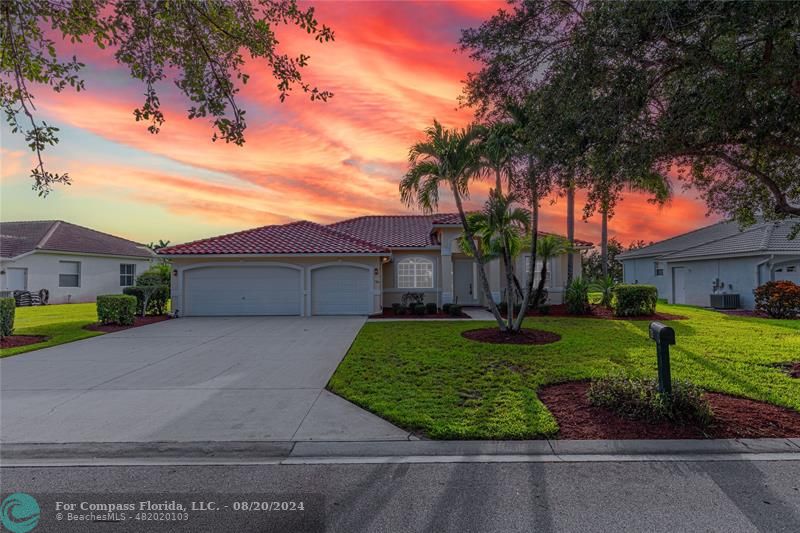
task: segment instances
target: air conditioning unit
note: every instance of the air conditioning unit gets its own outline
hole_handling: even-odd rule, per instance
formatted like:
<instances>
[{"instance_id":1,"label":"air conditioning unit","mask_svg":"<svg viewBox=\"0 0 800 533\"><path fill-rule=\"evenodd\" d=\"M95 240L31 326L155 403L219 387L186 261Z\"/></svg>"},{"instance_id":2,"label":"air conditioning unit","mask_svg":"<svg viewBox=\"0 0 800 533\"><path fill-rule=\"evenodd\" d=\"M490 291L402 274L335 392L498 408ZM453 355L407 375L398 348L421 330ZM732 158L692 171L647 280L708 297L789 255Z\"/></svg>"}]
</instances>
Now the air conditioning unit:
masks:
<instances>
[{"instance_id":1,"label":"air conditioning unit","mask_svg":"<svg viewBox=\"0 0 800 533\"><path fill-rule=\"evenodd\" d=\"M715 309L738 309L740 306L740 294L710 294L710 306Z\"/></svg>"}]
</instances>

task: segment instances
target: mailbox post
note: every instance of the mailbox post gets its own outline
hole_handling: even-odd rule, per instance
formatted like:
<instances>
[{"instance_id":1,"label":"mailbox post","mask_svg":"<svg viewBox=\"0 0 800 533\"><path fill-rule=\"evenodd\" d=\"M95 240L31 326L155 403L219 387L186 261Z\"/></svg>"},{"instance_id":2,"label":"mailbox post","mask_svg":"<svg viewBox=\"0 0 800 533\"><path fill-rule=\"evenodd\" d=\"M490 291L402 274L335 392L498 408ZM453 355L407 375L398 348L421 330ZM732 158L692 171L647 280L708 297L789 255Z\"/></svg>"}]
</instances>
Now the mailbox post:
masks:
<instances>
[{"instance_id":1,"label":"mailbox post","mask_svg":"<svg viewBox=\"0 0 800 533\"><path fill-rule=\"evenodd\" d=\"M672 389L669 352L669 346L675 344L675 334L674 329L659 322L652 322L649 327L649 332L650 338L656 342L658 370L658 391L664 394L672 394Z\"/></svg>"}]
</instances>

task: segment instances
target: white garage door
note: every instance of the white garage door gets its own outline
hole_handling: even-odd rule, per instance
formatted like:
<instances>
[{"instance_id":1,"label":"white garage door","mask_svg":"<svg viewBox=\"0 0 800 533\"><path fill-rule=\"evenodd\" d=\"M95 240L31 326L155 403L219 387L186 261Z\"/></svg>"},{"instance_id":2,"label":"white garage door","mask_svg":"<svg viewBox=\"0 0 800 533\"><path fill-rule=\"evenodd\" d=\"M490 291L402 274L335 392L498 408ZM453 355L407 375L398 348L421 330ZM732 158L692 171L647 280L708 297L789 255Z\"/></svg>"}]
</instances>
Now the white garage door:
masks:
<instances>
[{"instance_id":1,"label":"white garage door","mask_svg":"<svg viewBox=\"0 0 800 533\"><path fill-rule=\"evenodd\" d=\"M319 315L366 315L371 313L372 293L372 278L370 269L342 265L323 267L312 270L311 279L312 305L312 314Z\"/></svg>"},{"instance_id":2,"label":"white garage door","mask_svg":"<svg viewBox=\"0 0 800 533\"><path fill-rule=\"evenodd\" d=\"M299 270L277 266L228 266L202 268L187 270L184 275L184 289L185 315L190 316L277 315L299 315L301 311L301 274Z\"/></svg>"},{"instance_id":3,"label":"white garage door","mask_svg":"<svg viewBox=\"0 0 800 533\"><path fill-rule=\"evenodd\" d=\"M774 277L776 281L782 280L786 280L794 282L796 284L800 284L800 261L796 264L792 264L786 265L775 270Z\"/></svg>"}]
</instances>

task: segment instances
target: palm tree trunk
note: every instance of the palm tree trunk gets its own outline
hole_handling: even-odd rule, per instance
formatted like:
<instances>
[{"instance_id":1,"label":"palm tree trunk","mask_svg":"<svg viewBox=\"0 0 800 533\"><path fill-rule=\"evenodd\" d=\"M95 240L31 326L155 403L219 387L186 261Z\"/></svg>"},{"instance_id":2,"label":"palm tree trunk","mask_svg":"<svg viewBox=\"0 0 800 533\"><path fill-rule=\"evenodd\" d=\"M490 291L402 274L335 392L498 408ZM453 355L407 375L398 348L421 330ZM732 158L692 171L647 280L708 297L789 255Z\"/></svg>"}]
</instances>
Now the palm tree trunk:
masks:
<instances>
[{"instance_id":1,"label":"palm tree trunk","mask_svg":"<svg viewBox=\"0 0 800 533\"><path fill-rule=\"evenodd\" d=\"M468 244L474 258L478 263L478 272L482 291L488 302L490 310L498 323L499 329L503 332L507 332L507 327L492 297L490 285L485 270L485 262L483 256L474 241L474 237L466 218L461 198L456 185L451 183L451 189L453 193L456 205Z\"/></svg>"},{"instance_id":2,"label":"palm tree trunk","mask_svg":"<svg viewBox=\"0 0 800 533\"><path fill-rule=\"evenodd\" d=\"M513 281L514 279L514 275L512 262L513 260L508 252L508 243L504 243L503 258L506 274L506 281L507 287L506 291L507 297L507 324L508 328L513 329L514 321L514 308L516 300Z\"/></svg>"},{"instance_id":3,"label":"palm tree trunk","mask_svg":"<svg viewBox=\"0 0 800 533\"><path fill-rule=\"evenodd\" d=\"M567 237L571 248L574 246L575 217L574 207L575 197L575 187L574 182L571 181L567 189ZM572 282L574 275L574 257L572 252L569 252L567 259L567 285Z\"/></svg>"},{"instance_id":4,"label":"palm tree trunk","mask_svg":"<svg viewBox=\"0 0 800 533\"><path fill-rule=\"evenodd\" d=\"M531 238L530 265L527 272L526 288L521 307L521 311L513 325L513 331L516 332L520 331L525 316L527 311L533 289L535 267L538 242L539 200L538 182L532 174L533 170L533 158L529 155L528 168L531 192Z\"/></svg>"},{"instance_id":5,"label":"palm tree trunk","mask_svg":"<svg viewBox=\"0 0 800 533\"><path fill-rule=\"evenodd\" d=\"M496 177L496 191L498 195L502 195L502 181L501 176L502 176L500 167L499 167L495 169Z\"/></svg>"},{"instance_id":6,"label":"palm tree trunk","mask_svg":"<svg viewBox=\"0 0 800 533\"><path fill-rule=\"evenodd\" d=\"M546 281L547 271L547 263L548 259L546 257L542 257L543 263L542 268L540 274L540 278L533 301L533 305L538 305L540 302Z\"/></svg>"},{"instance_id":7,"label":"palm tree trunk","mask_svg":"<svg viewBox=\"0 0 800 533\"><path fill-rule=\"evenodd\" d=\"M601 207L602 222L601 223L601 250L602 272L604 279L608 276L609 269L608 258L608 207L605 201Z\"/></svg>"}]
</instances>

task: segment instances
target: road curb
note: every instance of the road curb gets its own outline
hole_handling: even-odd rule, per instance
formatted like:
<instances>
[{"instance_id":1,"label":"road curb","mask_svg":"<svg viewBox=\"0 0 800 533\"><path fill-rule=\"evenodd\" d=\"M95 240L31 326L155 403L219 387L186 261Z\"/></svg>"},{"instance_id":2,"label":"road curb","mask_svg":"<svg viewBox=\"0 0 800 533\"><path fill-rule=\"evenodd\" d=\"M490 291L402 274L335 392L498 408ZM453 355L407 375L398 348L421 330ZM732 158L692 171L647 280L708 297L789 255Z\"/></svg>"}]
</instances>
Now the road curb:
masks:
<instances>
[{"instance_id":1,"label":"road curb","mask_svg":"<svg viewBox=\"0 0 800 533\"><path fill-rule=\"evenodd\" d=\"M276 441L115 443L11 443L0 446L0 466L59 465L147 464L242 464L265 463L299 464L318 463L433 462L517 462L681 460L800 460L800 439L717 439L713 440L584 440L486 441L362 441L358 442Z\"/></svg>"}]
</instances>

